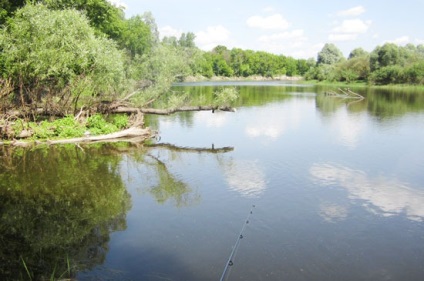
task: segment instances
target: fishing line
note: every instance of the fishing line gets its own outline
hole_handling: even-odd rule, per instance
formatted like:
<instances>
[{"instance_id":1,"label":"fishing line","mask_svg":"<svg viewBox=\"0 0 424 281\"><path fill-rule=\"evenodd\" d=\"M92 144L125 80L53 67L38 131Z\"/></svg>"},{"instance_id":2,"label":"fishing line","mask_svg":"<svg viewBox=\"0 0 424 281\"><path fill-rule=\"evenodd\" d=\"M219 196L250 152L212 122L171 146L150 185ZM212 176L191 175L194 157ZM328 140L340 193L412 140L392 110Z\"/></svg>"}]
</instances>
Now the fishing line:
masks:
<instances>
[{"instance_id":1,"label":"fishing line","mask_svg":"<svg viewBox=\"0 0 424 281\"><path fill-rule=\"evenodd\" d=\"M253 209L255 208L255 205L252 205L252 207L243 225L239 235L235 243L232 251L225 266L224 270L220 279L220 281L226 280L225 279L226 275L228 271L228 268L233 265L233 258L235 254L240 243L241 239L243 239L243 233L246 227L249 223L249 219L252 213L253 213Z\"/></svg>"}]
</instances>

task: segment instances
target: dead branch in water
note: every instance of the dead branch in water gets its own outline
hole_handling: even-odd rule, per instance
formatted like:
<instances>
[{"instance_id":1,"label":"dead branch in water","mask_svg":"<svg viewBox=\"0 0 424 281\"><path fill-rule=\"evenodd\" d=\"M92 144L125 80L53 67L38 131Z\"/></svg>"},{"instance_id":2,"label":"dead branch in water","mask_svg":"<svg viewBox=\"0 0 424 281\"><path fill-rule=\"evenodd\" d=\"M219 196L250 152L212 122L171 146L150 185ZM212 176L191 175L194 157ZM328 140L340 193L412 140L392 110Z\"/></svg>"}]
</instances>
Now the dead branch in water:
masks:
<instances>
[{"instance_id":1,"label":"dead branch in water","mask_svg":"<svg viewBox=\"0 0 424 281\"><path fill-rule=\"evenodd\" d=\"M171 150L171 151L180 152L205 153L224 153L229 152L234 150L234 147L227 147L215 148L213 144L211 148L203 148L185 147L177 146L172 144L166 143L159 143L157 144L150 144L146 145L146 147L153 148L165 148Z\"/></svg>"},{"instance_id":2,"label":"dead branch in water","mask_svg":"<svg viewBox=\"0 0 424 281\"><path fill-rule=\"evenodd\" d=\"M359 94L352 91L348 88L344 90L340 88L337 89L341 92L341 94L333 91L329 91L325 92L325 95L333 97L338 97L348 99L346 98L355 99L363 100L365 97Z\"/></svg>"},{"instance_id":3,"label":"dead branch in water","mask_svg":"<svg viewBox=\"0 0 424 281\"><path fill-rule=\"evenodd\" d=\"M235 108L224 106L218 107L220 106L183 106L183 107L167 109L144 108L128 107L119 107L112 110L112 113L127 113L127 114L140 112L145 114L168 115L179 112L200 111L220 111L235 112L236 110Z\"/></svg>"}]
</instances>

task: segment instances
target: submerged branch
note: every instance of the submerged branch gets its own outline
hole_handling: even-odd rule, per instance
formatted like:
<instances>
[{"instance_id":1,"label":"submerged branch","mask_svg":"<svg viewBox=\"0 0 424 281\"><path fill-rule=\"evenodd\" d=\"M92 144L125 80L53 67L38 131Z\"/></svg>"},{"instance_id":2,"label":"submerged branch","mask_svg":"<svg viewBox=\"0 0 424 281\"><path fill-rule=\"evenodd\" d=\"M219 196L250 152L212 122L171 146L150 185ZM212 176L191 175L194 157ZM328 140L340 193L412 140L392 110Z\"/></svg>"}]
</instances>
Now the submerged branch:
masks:
<instances>
[{"instance_id":1,"label":"submerged branch","mask_svg":"<svg viewBox=\"0 0 424 281\"><path fill-rule=\"evenodd\" d=\"M358 99L361 100L365 98L365 97L359 94L352 91L348 88L345 90L344 90L340 88L338 90L342 93L340 94L336 92L332 91L325 92L325 95L333 97L348 98Z\"/></svg>"},{"instance_id":2,"label":"submerged branch","mask_svg":"<svg viewBox=\"0 0 424 281\"><path fill-rule=\"evenodd\" d=\"M215 148L213 144L211 148L203 148L185 147L177 146L172 144L166 143L160 143L156 144L152 144L146 145L147 147L154 148L164 148L177 152L181 152L208 153L224 153L229 152L234 150L234 147L227 147Z\"/></svg>"}]
</instances>

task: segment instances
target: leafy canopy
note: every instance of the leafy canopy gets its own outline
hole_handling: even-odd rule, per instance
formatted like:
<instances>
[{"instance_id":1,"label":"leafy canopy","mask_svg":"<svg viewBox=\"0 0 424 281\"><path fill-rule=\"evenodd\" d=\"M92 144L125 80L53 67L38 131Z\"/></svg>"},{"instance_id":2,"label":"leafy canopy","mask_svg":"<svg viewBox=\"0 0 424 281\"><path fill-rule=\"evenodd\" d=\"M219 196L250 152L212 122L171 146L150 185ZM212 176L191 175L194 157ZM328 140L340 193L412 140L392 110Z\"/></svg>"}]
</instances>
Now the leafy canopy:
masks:
<instances>
[{"instance_id":1,"label":"leafy canopy","mask_svg":"<svg viewBox=\"0 0 424 281\"><path fill-rule=\"evenodd\" d=\"M117 88L124 76L124 70L122 54L116 47L116 43L103 37L97 37L94 30L85 16L76 10L51 10L43 5L33 5L29 4L17 11L14 17L9 21L9 25L0 34L0 48L2 52L0 56L4 76L11 77L16 87L21 89L25 88L30 90L20 93L20 98L28 102L34 101L46 96L47 92L51 95L67 94L72 96L62 101L71 100L83 96L89 97L98 93L108 96L117 92Z\"/></svg>"}]
</instances>

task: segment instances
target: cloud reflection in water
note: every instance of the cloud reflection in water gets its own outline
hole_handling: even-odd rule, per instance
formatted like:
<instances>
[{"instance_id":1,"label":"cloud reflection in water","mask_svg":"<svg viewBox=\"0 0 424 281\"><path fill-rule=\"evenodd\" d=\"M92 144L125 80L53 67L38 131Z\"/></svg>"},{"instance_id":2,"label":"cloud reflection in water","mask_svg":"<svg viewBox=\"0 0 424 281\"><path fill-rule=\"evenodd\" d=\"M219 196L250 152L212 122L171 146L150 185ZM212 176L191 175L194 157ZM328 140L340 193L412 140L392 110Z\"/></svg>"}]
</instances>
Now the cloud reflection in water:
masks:
<instances>
[{"instance_id":1,"label":"cloud reflection in water","mask_svg":"<svg viewBox=\"0 0 424 281\"><path fill-rule=\"evenodd\" d=\"M347 212L348 214L347 208L343 206L331 203L322 203L320 206L320 216L324 218L327 222L335 222L343 220L347 217Z\"/></svg>"},{"instance_id":2,"label":"cloud reflection in water","mask_svg":"<svg viewBox=\"0 0 424 281\"><path fill-rule=\"evenodd\" d=\"M381 177L377 178L371 178L363 171L351 169L346 167L327 164L314 164L310 170L310 174L322 185L337 185L346 189L352 199L358 199L365 200L369 205L370 210L383 215L388 216L404 214L411 220L420 221L424 221L424 192L410 187L405 183L400 182L396 180Z\"/></svg>"},{"instance_id":3,"label":"cloud reflection in water","mask_svg":"<svg viewBox=\"0 0 424 281\"><path fill-rule=\"evenodd\" d=\"M239 192L242 196L252 198L258 197L265 191L266 187L266 180L265 174L260 165L256 161L246 160L239 160L235 161L227 161L224 168L225 172L226 179L230 188L235 191Z\"/></svg>"}]
</instances>

